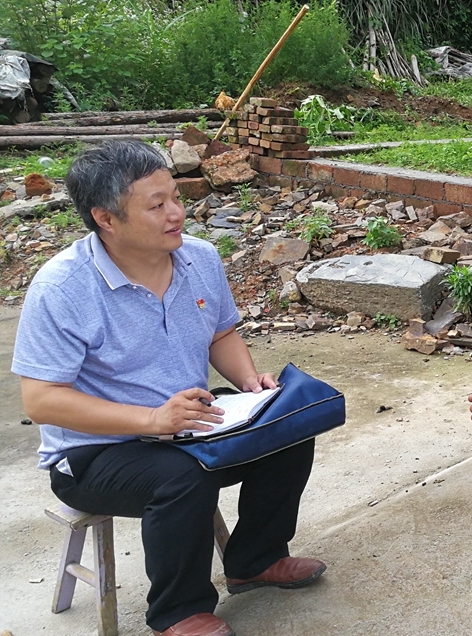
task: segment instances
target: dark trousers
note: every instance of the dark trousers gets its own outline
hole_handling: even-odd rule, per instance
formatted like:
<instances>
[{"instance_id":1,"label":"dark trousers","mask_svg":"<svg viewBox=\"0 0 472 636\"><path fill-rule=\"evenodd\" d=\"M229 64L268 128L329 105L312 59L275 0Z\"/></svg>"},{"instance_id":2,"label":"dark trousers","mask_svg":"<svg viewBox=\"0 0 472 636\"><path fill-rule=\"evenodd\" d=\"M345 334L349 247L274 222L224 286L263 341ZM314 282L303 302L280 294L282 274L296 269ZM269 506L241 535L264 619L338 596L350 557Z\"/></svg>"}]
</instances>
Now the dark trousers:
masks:
<instances>
[{"instance_id":1,"label":"dark trousers","mask_svg":"<svg viewBox=\"0 0 472 636\"><path fill-rule=\"evenodd\" d=\"M288 555L288 543L295 533L300 498L310 473L314 455L314 441L310 440L269 456L241 466L209 472L203 469L198 461L174 445L136 441L109 445L81 447L67 453L74 477L63 474L53 467L51 471L51 486L58 498L71 507L91 513L141 518L146 571L151 583L148 599L147 624L156 631L163 631L172 625L194 614L214 611L219 598L210 578L213 553L213 516L217 507L220 488L242 482L238 508L239 519L227 545L224 557L224 568L226 577L244 579L258 575L279 559Z\"/></svg>"}]
</instances>

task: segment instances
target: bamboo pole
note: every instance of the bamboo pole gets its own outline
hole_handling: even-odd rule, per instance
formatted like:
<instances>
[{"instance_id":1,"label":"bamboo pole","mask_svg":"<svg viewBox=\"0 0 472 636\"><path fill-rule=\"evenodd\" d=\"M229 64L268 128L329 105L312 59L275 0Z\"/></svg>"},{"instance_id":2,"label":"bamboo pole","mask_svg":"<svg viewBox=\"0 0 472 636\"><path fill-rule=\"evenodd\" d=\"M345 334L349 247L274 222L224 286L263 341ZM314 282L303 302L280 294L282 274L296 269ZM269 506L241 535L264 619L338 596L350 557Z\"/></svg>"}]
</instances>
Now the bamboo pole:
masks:
<instances>
[{"instance_id":1,"label":"bamboo pole","mask_svg":"<svg viewBox=\"0 0 472 636\"><path fill-rule=\"evenodd\" d=\"M236 112L245 101L248 95L251 91L254 85L259 79L266 68L291 34L293 32L309 9L309 5L304 5L292 22L260 66L233 107L231 113ZM225 129L231 121L231 117L227 117L216 134L214 139L218 141Z\"/></svg>"}]
</instances>

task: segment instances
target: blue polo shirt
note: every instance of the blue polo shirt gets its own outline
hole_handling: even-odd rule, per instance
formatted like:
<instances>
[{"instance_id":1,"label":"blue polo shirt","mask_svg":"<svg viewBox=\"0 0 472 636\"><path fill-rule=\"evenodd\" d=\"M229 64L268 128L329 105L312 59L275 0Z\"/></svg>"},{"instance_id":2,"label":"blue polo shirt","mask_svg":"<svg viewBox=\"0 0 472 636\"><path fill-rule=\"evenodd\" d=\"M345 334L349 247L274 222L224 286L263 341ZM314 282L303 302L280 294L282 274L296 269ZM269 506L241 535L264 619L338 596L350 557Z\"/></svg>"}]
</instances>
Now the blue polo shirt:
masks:
<instances>
[{"instance_id":1,"label":"blue polo shirt","mask_svg":"<svg viewBox=\"0 0 472 636\"><path fill-rule=\"evenodd\" d=\"M172 281L162 300L145 287L131 283L109 257L96 233L92 233L55 256L38 271L29 288L21 315L14 352L12 371L22 376L52 382L73 383L73 389L101 398L123 404L158 407L179 391L194 387L208 388L209 348L215 334L234 325L239 318L225 275L221 260L215 248L209 242L185 235L182 246L172 253L174 267ZM40 467L45 468L63 458L65 450L85 444L117 443L131 439L135 436L107 436L82 433L50 425L41 425Z\"/></svg>"}]
</instances>

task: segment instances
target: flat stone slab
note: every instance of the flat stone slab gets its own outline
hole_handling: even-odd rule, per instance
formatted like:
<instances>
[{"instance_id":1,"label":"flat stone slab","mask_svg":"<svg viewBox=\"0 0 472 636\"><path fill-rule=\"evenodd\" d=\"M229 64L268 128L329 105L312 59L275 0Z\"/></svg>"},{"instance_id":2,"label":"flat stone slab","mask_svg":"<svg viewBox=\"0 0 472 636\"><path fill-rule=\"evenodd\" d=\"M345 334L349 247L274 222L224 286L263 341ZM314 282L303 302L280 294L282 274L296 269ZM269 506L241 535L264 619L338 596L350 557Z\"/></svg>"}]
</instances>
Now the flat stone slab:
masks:
<instances>
[{"instance_id":1,"label":"flat stone slab","mask_svg":"<svg viewBox=\"0 0 472 636\"><path fill-rule=\"evenodd\" d=\"M296 279L300 290L313 306L342 313L358 311L372 317L379 313L393 315L402 320L421 317L424 321L430 319L434 305L442 293L440 284L449 268L445 266L423 260L416 256L389 254L380 254L371 256L359 256L351 255L315 262L304 268L298 273Z\"/></svg>"}]
</instances>

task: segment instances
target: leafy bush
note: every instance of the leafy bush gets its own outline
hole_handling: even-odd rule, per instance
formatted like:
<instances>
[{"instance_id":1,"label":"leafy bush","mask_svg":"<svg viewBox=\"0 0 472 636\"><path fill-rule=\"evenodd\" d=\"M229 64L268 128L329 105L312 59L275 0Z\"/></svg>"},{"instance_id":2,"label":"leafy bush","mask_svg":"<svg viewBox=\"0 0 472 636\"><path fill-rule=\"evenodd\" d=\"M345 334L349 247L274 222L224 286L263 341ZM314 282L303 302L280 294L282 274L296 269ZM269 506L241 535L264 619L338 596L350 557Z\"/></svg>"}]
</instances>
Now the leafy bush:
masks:
<instances>
[{"instance_id":1,"label":"leafy bush","mask_svg":"<svg viewBox=\"0 0 472 636\"><path fill-rule=\"evenodd\" d=\"M365 244L374 249L378 249L382 247L387 247L396 245L401 242L402 238L396 227L388 225L386 221L383 217L379 217L368 222L367 227L368 231L364 240Z\"/></svg>"},{"instance_id":2,"label":"leafy bush","mask_svg":"<svg viewBox=\"0 0 472 636\"><path fill-rule=\"evenodd\" d=\"M401 320L396 317L395 315L385 314L378 312L375 317L375 321L379 327L388 328L389 330L393 330L397 328L397 327L401 327Z\"/></svg>"},{"instance_id":3,"label":"leafy bush","mask_svg":"<svg viewBox=\"0 0 472 636\"><path fill-rule=\"evenodd\" d=\"M238 245L233 237L226 235L221 235L218 240L217 249L219 253L221 258L225 258L230 256L234 252L238 249Z\"/></svg>"},{"instance_id":4,"label":"leafy bush","mask_svg":"<svg viewBox=\"0 0 472 636\"><path fill-rule=\"evenodd\" d=\"M330 107L321 95L312 95L301 102L300 109L295 109L295 116L298 120L299 124L309 128L309 139L310 143L315 143L319 138L330 134L334 131L343 131L352 129L354 122L354 114L356 111L355 107L342 105L338 107Z\"/></svg>"},{"instance_id":5,"label":"leafy bush","mask_svg":"<svg viewBox=\"0 0 472 636\"><path fill-rule=\"evenodd\" d=\"M306 216L302 218L300 223L302 230L299 237L309 243L313 241L317 242L323 238L328 238L334 231L330 226L330 218L319 212L312 216Z\"/></svg>"},{"instance_id":6,"label":"leafy bush","mask_svg":"<svg viewBox=\"0 0 472 636\"><path fill-rule=\"evenodd\" d=\"M454 265L452 270L447 275L445 279L446 284L451 296L455 303L454 310L462 313L470 318L472 315L472 270L470 267Z\"/></svg>"}]
</instances>

